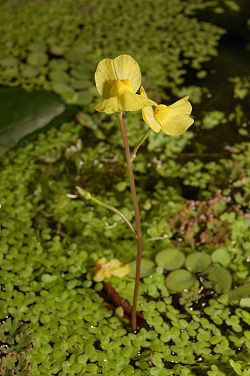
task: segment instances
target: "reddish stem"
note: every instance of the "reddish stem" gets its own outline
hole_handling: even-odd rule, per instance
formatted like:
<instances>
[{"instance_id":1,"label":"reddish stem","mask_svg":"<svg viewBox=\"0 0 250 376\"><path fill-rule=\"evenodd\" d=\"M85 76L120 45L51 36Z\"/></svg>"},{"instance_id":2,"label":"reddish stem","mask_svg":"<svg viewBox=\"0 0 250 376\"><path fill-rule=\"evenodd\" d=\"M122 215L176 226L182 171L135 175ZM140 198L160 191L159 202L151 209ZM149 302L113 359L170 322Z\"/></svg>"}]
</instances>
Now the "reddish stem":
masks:
<instances>
[{"instance_id":1,"label":"reddish stem","mask_svg":"<svg viewBox=\"0 0 250 376\"><path fill-rule=\"evenodd\" d=\"M123 141L124 146L128 172L130 184L131 196L135 214L136 229L137 235L137 247L136 268L136 272L134 290L133 300L132 321L132 328L133 332L137 332L137 319L136 314L138 298L139 291L140 277L141 264L142 252L142 246L143 240L142 235L140 213L139 206L136 191L134 178L133 167L131 160L131 154L129 145L126 133L125 122L122 113L118 113L118 115Z\"/></svg>"}]
</instances>

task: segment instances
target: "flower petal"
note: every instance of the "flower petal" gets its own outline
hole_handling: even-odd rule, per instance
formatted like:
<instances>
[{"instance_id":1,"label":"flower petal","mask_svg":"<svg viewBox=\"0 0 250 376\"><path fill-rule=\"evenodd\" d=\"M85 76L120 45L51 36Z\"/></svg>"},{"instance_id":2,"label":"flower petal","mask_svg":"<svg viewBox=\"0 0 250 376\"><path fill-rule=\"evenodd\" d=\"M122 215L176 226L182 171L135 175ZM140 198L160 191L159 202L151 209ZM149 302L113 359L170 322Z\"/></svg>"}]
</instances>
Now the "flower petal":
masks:
<instances>
[{"instance_id":1,"label":"flower petal","mask_svg":"<svg viewBox=\"0 0 250 376\"><path fill-rule=\"evenodd\" d=\"M154 116L154 114L152 106L147 106L149 107L144 107L142 110L142 117L144 121L154 132L159 133L161 129L161 127L159 123L156 120Z\"/></svg>"},{"instance_id":2,"label":"flower petal","mask_svg":"<svg viewBox=\"0 0 250 376\"><path fill-rule=\"evenodd\" d=\"M164 105L160 105L156 108L154 113L156 119L160 124L164 132L169 135L173 136L177 136L183 134L195 121L189 116L192 110L192 106L188 100L188 95L169 106Z\"/></svg>"},{"instance_id":3,"label":"flower petal","mask_svg":"<svg viewBox=\"0 0 250 376\"><path fill-rule=\"evenodd\" d=\"M186 115L169 114L167 120L166 124L162 125L162 131L169 135L174 136L178 136L183 134L194 122L194 121L190 116Z\"/></svg>"},{"instance_id":4,"label":"flower petal","mask_svg":"<svg viewBox=\"0 0 250 376\"><path fill-rule=\"evenodd\" d=\"M150 106L151 106L155 103L153 101L138 94L137 94L130 92L125 92L124 94L118 97L119 107L119 111L133 111L140 110L145 107Z\"/></svg>"},{"instance_id":5,"label":"flower petal","mask_svg":"<svg viewBox=\"0 0 250 376\"><path fill-rule=\"evenodd\" d=\"M97 110L95 111L104 112L108 114L111 114L117 112L119 112L118 99L117 97L111 97L113 98L106 99L98 103L95 108Z\"/></svg>"},{"instance_id":6,"label":"flower petal","mask_svg":"<svg viewBox=\"0 0 250 376\"><path fill-rule=\"evenodd\" d=\"M150 106L144 107L142 110L142 116L144 121L154 132L159 133L161 129L161 127L159 123L155 119L152 105ZM148 98L146 93L143 87L140 88L140 93L142 97ZM154 105L157 105L155 102Z\"/></svg>"},{"instance_id":7,"label":"flower petal","mask_svg":"<svg viewBox=\"0 0 250 376\"><path fill-rule=\"evenodd\" d=\"M124 264L126 265L122 265L118 268L111 271L111 274L114 276L121 278L125 277L130 272L130 268L129 264Z\"/></svg>"},{"instance_id":8,"label":"flower petal","mask_svg":"<svg viewBox=\"0 0 250 376\"><path fill-rule=\"evenodd\" d=\"M169 109L175 109L182 112L183 114L190 115L192 110L192 107L190 102L189 101L189 96L186 96L181 99L172 104L173 105L168 106Z\"/></svg>"},{"instance_id":9,"label":"flower petal","mask_svg":"<svg viewBox=\"0 0 250 376\"><path fill-rule=\"evenodd\" d=\"M95 80L97 89L99 93L102 97L106 98L110 97L110 91L114 83L117 79L117 77L114 68L113 60L111 59L104 59L99 62L95 74Z\"/></svg>"},{"instance_id":10,"label":"flower petal","mask_svg":"<svg viewBox=\"0 0 250 376\"><path fill-rule=\"evenodd\" d=\"M95 272L93 279L95 282L99 282L109 278L113 275L117 277L122 278L127 275L130 271L130 267L129 264L123 264L117 259L113 259L109 261L108 262L106 258L101 258L97 263L96 265Z\"/></svg>"},{"instance_id":11,"label":"flower petal","mask_svg":"<svg viewBox=\"0 0 250 376\"><path fill-rule=\"evenodd\" d=\"M119 56L113 60L113 64L115 73L117 77L117 79L122 80L123 80L127 79L131 81L133 89L133 91L135 94L138 90L141 84L141 75L140 68L137 62L129 55L124 54Z\"/></svg>"}]
</instances>

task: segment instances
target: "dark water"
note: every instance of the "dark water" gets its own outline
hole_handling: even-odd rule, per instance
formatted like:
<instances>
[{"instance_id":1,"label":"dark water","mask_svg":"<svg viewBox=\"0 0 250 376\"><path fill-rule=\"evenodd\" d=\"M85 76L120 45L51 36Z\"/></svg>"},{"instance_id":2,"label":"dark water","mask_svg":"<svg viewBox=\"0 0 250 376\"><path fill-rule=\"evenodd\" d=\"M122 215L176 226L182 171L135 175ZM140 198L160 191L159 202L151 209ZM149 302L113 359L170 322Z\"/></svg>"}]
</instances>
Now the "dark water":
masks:
<instances>
[{"instance_id":1,"label":"dark water","mask_svg":"<svg viewBox=\"0 0 250 376\"><path fill-rule=\"evenodd\" d=\"M201 105L194 105L194 114L197 119L201 119L203 112L208 111L217 110L225 112L226 116L233 112L236 107L239 103L245 116L242 120L243 127L250 128L250 115L249 96L242 101L234 95L233 88L233 84L229 81L229 77L246 76L250 77L250 26L247 25L247 21L250 17L250 5L249 0L240 0L238 2L241 8L238 12L229 10L222 14L214 14L211 9L205 12L200 12L198 16L200 20L212 23L224 29L226 32L221 38L218 49L218 56L202 66L207 72L207 76L203 79L197 79L196 72L188 70L187 83L191 85L203 86L207 88L208 92L203 99ZM196 135L196 141L206 145L208 152L212 153L221 151L229 145L244 141L249 141L249 137L240 135L234 121L217 127L211 130L206 130L198 129Z\"/></svg>"}]
</instances>

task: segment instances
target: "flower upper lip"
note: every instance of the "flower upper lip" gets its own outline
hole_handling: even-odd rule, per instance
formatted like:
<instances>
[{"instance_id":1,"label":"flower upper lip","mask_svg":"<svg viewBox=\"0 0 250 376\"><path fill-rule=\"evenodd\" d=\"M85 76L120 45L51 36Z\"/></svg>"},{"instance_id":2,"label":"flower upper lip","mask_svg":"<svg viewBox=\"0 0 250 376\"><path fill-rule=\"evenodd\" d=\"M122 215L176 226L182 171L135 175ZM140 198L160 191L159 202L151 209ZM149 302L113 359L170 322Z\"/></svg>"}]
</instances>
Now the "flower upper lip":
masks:
<instances>
[{"instance_id":1,"label":"flower upper lip","mask_svg":"<svg viewBox=\"0 0 250 376\"><path fill-rule=\"evenodd\" d=\"M138 91L141 85L141 75L140 68L137 62L130 56L125 54L126 55L121 55L114 59L104 59L98 64L95 75L96 86L99 93L102 97L106 98L110 98L110 91L116 80L130 80L132 84L132 92L135 93Z\"/></svg>"},{"instance_id":2,"label":"flower upper lip","mask_svg":"<svg viewBox=\"0 0 250 376\"><path fill-rule=\"evenodd\" d=\"M117 112L132 111L140 110L144 107L155 104L153 101L146 97L141 96L140 94L136 94L141 85L141 74L139 65L130 55L121 55L113 60L111 59L105 59L101 60L97 67L95 75L96 86L99 93L104 99L96 105L96 110L110 114Z\"/></svg>"}]
</instances>

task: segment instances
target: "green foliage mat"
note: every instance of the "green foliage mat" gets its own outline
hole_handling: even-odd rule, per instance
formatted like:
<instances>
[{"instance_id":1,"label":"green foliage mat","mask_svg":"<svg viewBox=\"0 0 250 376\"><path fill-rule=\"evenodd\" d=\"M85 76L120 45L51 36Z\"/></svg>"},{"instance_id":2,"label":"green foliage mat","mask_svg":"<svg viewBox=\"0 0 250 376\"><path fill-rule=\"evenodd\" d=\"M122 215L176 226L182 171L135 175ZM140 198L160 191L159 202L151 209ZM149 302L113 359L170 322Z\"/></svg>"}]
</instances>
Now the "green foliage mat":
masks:
<instances>
[{"instance_id":1,"label":"green foliage mat","mask_svg":"<svg viewBox=\"0 0 250 376\"><path fill-rule=\"evenodd\" d=\"M151 133L136 159L135 170L143 224L144 248L143 275L139 305L149 326L132 335L119 307L114 313L107 305L102 283L92 282L93 267L100 257L115 258L134 264L136 246L128 230L117 216L76 198L73 187L77 184L123 211L131 221L133 215L119 130L114 119L103 115L85 114L93 109L96 94L92 77L97 63L103 57L114 57L122 53L130 53L140 63L145 78L144 83L155 95L154 99L167 98L166 88L179 95L186 95L187 88L179 89L189 65L196 71L201 79L204 74L201 65L217 53L216 48L223 29L196 18L197 11L223 5L223 1L198 1L162 0L148 1L122 0L88 1L0 0L0 85L20 86L28 90L43 89L60 94L64 102L84 106L84 114L78 114L80 125L75 121L53 128L10 151L0 159L0 217L1 227L0 250L0 374L4 376L21 375L101 375L112 376L145 375L202 376L249 375L250 330L249 295L250 225L248 208L250 196L250 146L241 138L248 136L243 104L237 102L228 114L216 109L199 116L199 131L194 128L179 139ZM137 114L130 114L126 119L130 144L134 145L145 129ZM120 295L131 301L133 288L133 271L131 275L121 280L113 277L110 281ZM245 77L234 77L231 82L238 99L249 98L249 80ZM193 104L200 102L204 88L191 86ZM234 138L228 149L224 148L229 136ZM183 284L188 282L191 289L183 292ZM224 1L233 7L234 2Z\"/></svg>"},{"instance_id":2,"label":"green foliage mat","mask_svg":"<svg viewBox=\"0 0 250 376\"><path fill-rule=\"evenodd\" d=\"M121 146L106 140L110 131L115 129L109 118L96 128L97 120L85 117L85 127L72 123L62 125L60 129L52 129L33 142L9 152L1 161L1 244L1 323L0 330L2 361L1 375L21 374L26 375L125 375L207 375L212 376L232 374L248 375L250 340L248 303L249 287L245 282L249 275L249 217L244 208L249 199L249 181L250 148L247 144L237 145L241 153L233 154L231 159L222 160L210 172L210 180L216 180L216 176L224 174L224 186L213 184L214 189L220 189L222 193L210 202L201 197L199 201L186 201L180 196L181 176L170 183L167 177L157 178L151 190L147 189L158 166L149 168L147 159L139 157L135 163L142 209L143 229L145 236L144 257L153 260L158 251L174 246L186 255L199 250L211 254L217 249L221 249L212 259L222 265L227 254L227 268L233 279L233 291L223 295L215 293L211 284L182 295L170 294L166 287L163 267L155 266L151 274L143 278L139 306L150 326L149 330L143 329L136 335L132 334L118 312L114 314L103 301L102 284L92 282L91 269L98 258L104 256L109 259L116 257L127 263L135 258L135 243L125 225L114 215L72 197L74 184L92 187L94 192L122 210L131 218L132 212L128 188L118 183L126 180L124 163ZM133 279L128 277L122 280L112 278L111 282L120 294L132 301ZM136 116L129 116L127 120L131 139L139 135L141 125ZM167 137L165 146L181 152L190 135L182 143ZM193 226L181 232L178 225L184 226L189 217ZM209 218L207 230L202 227L206 213ZM192 168L188 162L181 167L190 173ZM172 154L171 162L175 170L175 159ZM111 186L111 176L116 178Z\"/></svg>"},{"instance_id":3,"label":"green foliage mat","mask_svg":"<svg viewBox=\"0 0 250 376\"><path fill-rule=\"evenodd\" d=\"M61 95L66 102L77 104L90 104L96 91L93 85L92 76L98 61L105 57L115 58L118 52L131 54L139 63L145 76L145 86L156 92L156 87L159 96L159 87L174 88L183 82L183 77L186 71L186 67L191 65L196 70L201 69L201 64L217 54L216 49L220 37L223 33L222 29L207 22L199 22L195 16L198 10L206 8L213 4L207 1L156 0L152 1L130 0L93 0L89 1L81 0L75 1L71 0L43 1L39 0L27 1L23 0L17 1L2 1L0 20L0 84L13 86L20 85L27 89L40 88L53 91Z\"/></svg>"}]
</instances>

